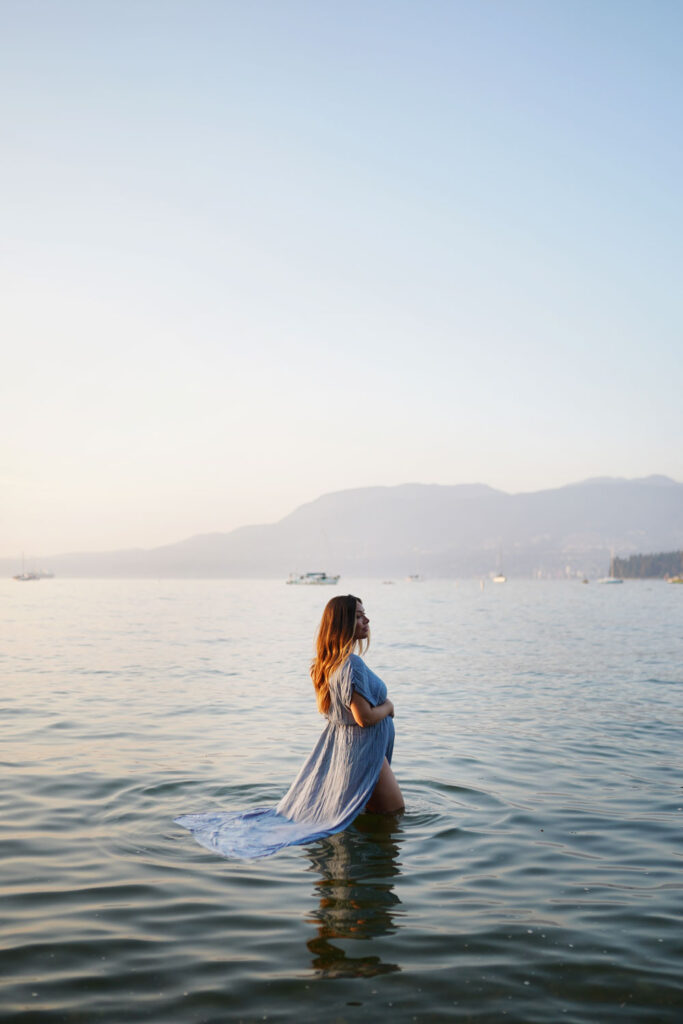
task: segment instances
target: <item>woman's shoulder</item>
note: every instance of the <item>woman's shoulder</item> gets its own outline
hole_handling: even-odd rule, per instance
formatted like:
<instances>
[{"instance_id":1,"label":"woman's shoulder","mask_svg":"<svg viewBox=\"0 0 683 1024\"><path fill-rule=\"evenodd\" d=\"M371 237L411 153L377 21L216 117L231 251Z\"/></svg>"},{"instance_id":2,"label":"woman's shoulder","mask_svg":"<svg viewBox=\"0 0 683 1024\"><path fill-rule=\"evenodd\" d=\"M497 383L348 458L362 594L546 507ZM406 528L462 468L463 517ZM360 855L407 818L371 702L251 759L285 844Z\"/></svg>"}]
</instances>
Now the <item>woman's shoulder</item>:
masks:
<instances>
[{"instance_id":1,"label":"woman's shoulder","mask_svg":"<svg viewBox=\"0 0 683 1024\"><path fill-rule=\"evenodd\" d=\"M351 653L348 657L345 664L349 673L354 680L366 678L369 670L361 657L355 653Z\"/></svg>"},{"instance_id":2,"label":"woman's shoulder","mask_svg":"<svg viewBox=\"0 0 683 1024\"><path fill-rule=\"evenodd\" d=\"M353 689L362 693L367 689L368 670L361 657L352 652L345 658L343 662L335 671L330 678L330 689L338 692L344 704L348 704L351 698Z\"/></svg>"},{"instance_id":3,"label":"woman's shoulder","mask_svg":"<svg viewBox=\"0 0 683 1024\"><path fill-rule=\"evenodd\" d=\"M354 653L345 660L345 675L346 685L352 690L356 691L374 705L383 699L382 692L386 689L381 679L368 667L360 656Z\"/></svg>"}]
</instances>

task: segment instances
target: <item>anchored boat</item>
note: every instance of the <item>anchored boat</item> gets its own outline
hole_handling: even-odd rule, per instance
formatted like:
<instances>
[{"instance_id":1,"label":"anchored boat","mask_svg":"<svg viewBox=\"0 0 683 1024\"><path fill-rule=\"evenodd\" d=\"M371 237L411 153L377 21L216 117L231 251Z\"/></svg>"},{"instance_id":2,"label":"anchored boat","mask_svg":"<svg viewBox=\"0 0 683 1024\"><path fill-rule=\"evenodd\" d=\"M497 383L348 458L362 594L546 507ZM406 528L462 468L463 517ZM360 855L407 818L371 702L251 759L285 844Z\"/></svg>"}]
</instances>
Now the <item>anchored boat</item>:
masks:
<instances>
[{"instance_id":1,"label":"anchored boat","mask_svg":"<svg viewBox=\"0 0 683 1024\"><path fill-rule=\"evenodd\" d=\"M286 581L288 585L337 585L340 575L329 575L324 572L307 572L309 573L299 574L292 573Z\"/></svg>"},{"instance_id":2,"label":"anchored boat","mask_svg":"<svg viewBox=\"0 0 683 1024\"><path fill-rule=\"evenodd\" d=\"M615 564L614 554L611 552L610 561L609 575L605 577L598 579L598 584L623 584L623 578L615 576L614 572Z\"/></svg>"}]
</instances>

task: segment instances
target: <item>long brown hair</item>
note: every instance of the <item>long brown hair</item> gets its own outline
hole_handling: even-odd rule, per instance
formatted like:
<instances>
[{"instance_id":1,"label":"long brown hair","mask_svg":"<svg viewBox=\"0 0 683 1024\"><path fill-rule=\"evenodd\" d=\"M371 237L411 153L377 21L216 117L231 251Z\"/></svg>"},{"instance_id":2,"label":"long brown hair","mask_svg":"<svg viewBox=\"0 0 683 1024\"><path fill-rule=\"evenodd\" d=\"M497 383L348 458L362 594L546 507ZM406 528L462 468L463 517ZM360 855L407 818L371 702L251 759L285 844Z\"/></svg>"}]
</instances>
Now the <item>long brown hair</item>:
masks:
<instances>
[{"instance_id":1,"label":"long brown hair","mask_svg":"<svg viewBox=\"0 0 683 1024\"><path fill-rule=\"evenodd\" d=\"M357 643L362 647L362 642L354 640L357 604L361 599L349 594L336 596L329 601L324 609L316 641L316 656L312 662L310 671L316 693L318 709L322 714L326 714L330 706L329 681L332 673L342 665Z\"/></svg>"}]
</instances>

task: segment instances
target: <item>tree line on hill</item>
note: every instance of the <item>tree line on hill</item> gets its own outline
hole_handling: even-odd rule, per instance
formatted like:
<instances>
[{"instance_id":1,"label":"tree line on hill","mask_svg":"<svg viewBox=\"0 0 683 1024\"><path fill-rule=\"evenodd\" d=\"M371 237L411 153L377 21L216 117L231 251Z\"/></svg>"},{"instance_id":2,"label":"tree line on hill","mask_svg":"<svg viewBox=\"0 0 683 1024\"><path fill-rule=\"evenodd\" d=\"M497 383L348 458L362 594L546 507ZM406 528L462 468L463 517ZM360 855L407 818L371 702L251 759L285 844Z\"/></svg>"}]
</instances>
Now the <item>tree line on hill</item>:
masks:
<instances>
[{"instance_id":1,"label":"tree line on hill","mask_svg":"<svg viewBox=\"0 0 683 1024\"><path fill-rule=\"evenodd\" d=\"M638 554L625 558L615 557L613 561L613 575L620 578L665 578L679 575L683 573L683 551L674 551L649 554Z\"/></svg>"}]
</instances>

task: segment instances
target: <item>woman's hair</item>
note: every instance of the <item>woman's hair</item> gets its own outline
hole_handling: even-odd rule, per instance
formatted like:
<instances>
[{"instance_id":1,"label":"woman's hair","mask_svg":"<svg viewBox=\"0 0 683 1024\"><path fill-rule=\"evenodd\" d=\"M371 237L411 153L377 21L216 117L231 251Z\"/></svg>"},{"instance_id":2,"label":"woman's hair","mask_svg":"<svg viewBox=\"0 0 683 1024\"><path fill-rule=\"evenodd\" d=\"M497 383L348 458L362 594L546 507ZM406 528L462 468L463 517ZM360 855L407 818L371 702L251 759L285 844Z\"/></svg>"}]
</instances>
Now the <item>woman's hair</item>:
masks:
<instances>
[{"instance_id":1,"label":"woman's hair","mask_svg":"<svg viewBox=\"0 0 683 1024\"><path fill-rule=\"evenodd\" d=\"M349 594L332 598L325 607L318 632L316 644L316 656L312 662L310 671L316 693L318 709L322 714L326 714L330 706L329 681L332 673L342 665L357 643L362 649L362 642L354 640L357 604L361 599Z\"/></svg>"}]
</instances>

